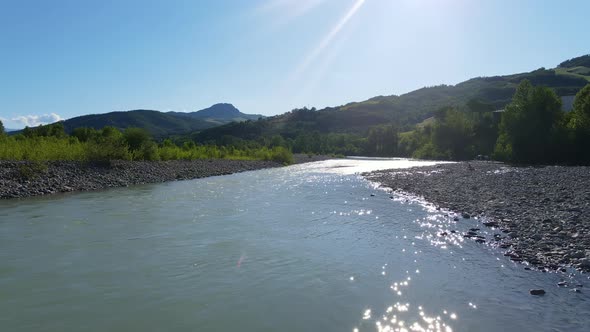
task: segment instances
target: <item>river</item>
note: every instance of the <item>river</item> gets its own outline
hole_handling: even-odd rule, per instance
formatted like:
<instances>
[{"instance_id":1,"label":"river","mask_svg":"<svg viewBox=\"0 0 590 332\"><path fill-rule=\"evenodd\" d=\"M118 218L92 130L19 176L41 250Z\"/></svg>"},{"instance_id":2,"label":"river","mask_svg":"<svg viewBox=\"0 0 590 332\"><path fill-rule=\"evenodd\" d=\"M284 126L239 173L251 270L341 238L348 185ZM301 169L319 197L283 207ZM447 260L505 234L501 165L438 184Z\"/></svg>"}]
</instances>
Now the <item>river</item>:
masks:
<instances>
[{"instance_id":1,"label":"river","mask_svg":"<svg viewBox=\"0 0 590 332\"><path fill-rule=\"evenodd\" d=\"M414 161L350 159L326 161L217 177L47 197L0 201L0 331L441 331L585 331L590 325L590 290L582 287L579 293L555 285L566 275L525 270L523 265L509 261L499 250L463 238L460 233L479 226L476 219L454 219L419 200L388 193L355 173L367 170L420 165ZM590 287L588 276L572 272L572 283ZM545 288L545 296L531 296L528 291L532 288ZM445 229L449 236L438 236Z\"/></svg>"}]
</instances>

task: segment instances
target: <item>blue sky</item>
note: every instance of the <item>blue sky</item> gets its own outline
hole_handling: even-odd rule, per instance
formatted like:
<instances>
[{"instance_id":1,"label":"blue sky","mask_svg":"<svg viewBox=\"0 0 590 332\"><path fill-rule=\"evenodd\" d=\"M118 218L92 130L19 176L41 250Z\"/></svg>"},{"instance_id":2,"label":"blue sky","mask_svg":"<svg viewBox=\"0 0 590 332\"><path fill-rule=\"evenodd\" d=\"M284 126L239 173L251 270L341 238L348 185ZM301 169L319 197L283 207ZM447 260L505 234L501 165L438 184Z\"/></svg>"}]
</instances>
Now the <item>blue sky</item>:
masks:
<instances>
[{"instance_id":1,"label":"blue sky","mask_svg":"<svg viewBox=\"0 0 590 332\"><path fill-rule=\"evenodd\" d=\"M590 1L492 0L217 0L158 1L142 0L52 0L0 0L0 118L7 128L18 128L86 114L143 108L160 110L195 111L219 102L230 102L244 112L271 115L306 106L320 108L364 100L377 95L402 94L424 86L457 83L475 76L488 76L528 71L541 67L554 67L561 61L590 52L587 23Z\"/></svg>"}]
</instances>

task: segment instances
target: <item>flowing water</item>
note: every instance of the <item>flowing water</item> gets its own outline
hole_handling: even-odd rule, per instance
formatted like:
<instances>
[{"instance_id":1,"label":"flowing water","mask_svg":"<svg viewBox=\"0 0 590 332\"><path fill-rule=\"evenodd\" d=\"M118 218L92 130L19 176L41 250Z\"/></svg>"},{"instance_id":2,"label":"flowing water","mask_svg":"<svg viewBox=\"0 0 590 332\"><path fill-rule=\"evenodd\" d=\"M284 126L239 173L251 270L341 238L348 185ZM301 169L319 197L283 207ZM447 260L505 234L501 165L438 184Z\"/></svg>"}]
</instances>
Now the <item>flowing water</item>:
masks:
<instances>
[{"instance_id":1,"label":"flowing water","mask_svg":"<svg viewBox=\"0 0 590 332\"><path fill-rule=\"evenodd\" d=\"M562 277L572 278L570 282L590 286L587 275L566 275L529 271L505 258L498 250L465 239L449 230L465 231L479 224L474 219L458 221L416 200L392 195L354 173L371 169L412 166L420 163L403 160L367 160L357 159L320 162L203 179L29 199L0 201L0 331L405 331L588 331L590 326L590 289L582 287L580 294L555 285ZM545 288L545 296L528 295L529 288ZM443 229L449 231L449 236L438 236Z\"/></svg>"}]
</instances>

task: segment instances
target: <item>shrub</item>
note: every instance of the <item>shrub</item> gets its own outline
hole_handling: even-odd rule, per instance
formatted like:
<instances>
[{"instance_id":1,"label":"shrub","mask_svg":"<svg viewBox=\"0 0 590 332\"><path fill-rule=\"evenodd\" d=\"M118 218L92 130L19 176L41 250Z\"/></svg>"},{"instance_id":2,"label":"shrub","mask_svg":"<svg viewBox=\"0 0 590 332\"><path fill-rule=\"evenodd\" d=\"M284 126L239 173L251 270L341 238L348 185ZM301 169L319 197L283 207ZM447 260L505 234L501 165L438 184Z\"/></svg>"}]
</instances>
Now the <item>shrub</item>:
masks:
<instances>
[{"instance_id":1,"label":"shrub","mask_svg":"<svg viewBox=\"0 0 590 332\"><path fill-rule=\"evenodd\" d=\"M39 161L32 161L34 162L29 162L19 165L18 168L19 175L24 179L31 180L36 178L47 172L48 167L46 163Z\"/></svg>"}]
</instances>

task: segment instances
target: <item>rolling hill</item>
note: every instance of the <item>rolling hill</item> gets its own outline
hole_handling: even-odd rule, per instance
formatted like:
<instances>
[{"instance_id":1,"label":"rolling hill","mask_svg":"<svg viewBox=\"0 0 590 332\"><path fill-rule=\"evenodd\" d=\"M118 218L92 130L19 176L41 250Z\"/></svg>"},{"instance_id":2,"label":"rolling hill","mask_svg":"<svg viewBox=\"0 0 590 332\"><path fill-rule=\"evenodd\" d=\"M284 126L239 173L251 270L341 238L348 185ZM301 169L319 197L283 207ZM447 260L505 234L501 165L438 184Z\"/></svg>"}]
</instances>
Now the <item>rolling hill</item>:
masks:
<instances>
[{"instance_id":1,"label":"rolling hill","mask_svg":"<svg viewBox=\"0 0 590 332\"><path fill-rule=\"evenodd\" d=\"M395 124L402 130L409 129L433 115L435 111L443 107L452 106L468 111L491 111L502 108L510 102L517 86L522 80L527 79L534 85L551 87L560 96L572 96L590 81L590 55L563 61L556 69L540 68L531 72L500 76L474 78L455 85L444 85L422 88L402 95L380 96L361 102L350 103L342 106L326 108L318 111L306 109L294 110L281 115L267 118L260 121L252 122L233 123L193 133L190 137L197 141L219 141L222 136L233 136L245 139L255 139L261 136L269 137L278 133L287 138L295 138L300 132L341 133L353 133L365 135L370 127L383 124Z\"/></svg>"},{"instance_id":2,"label":"rolling hill","mask_svg":"<svg viewBox=\"0 0 590 332\"><path fill-rule=\"evenodd\" d=\"M194 112L187 113L175 112L161 112L153 110L137 110L87 115L77 117L66 120L63 123L67 133L78 127L88 127L98 129L108 126L112 126L120 129L124 129L130 127L139 127L148 130L154 137L159 138L174 135L182 134L213 127L229 123L233 121L244 121L250 119L257 119L262 116L242 113L231 104L217 104L205 109Z\"/></svg>"}]
</instances>

